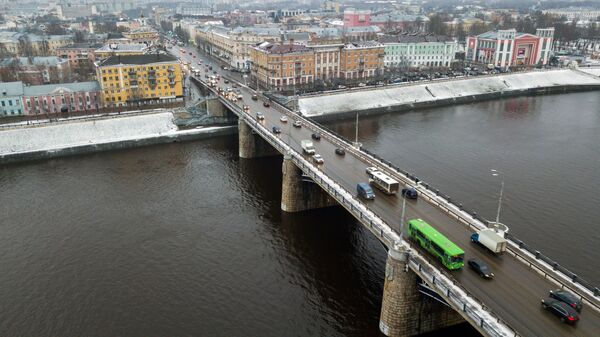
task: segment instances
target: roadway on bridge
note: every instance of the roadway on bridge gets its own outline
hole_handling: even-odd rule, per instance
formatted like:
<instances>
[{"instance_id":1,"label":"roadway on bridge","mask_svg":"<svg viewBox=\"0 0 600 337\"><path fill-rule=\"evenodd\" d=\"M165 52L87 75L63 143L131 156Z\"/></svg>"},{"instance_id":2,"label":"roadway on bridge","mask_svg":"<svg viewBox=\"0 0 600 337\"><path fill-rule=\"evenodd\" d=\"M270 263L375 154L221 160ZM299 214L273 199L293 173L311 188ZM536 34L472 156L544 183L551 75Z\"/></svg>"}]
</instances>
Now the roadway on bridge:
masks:
<instances>
[{"instance_id":1,"label":"roadway on bridge","mask_svg":"<svg viewBox=\"0 0 600 337\"><path fill-rule=\"evenodd\" d=\"M541 308L540 300L547 295L549 290L558 287L508 254L497 257L470 242L471 230L425 200L407 200L406 219L420 218L431 224L465 251L465 260L474 257L485 261L496 275L493 280L485 280L467 268L458 271L448 272L440 263L434 262L437 266L455 279L470 293L475 296L512 327L522 336L539 337L593 337L600 336L600 313L584 305L580 322L574 327L561 323L558 318ZM350 191L355 191L357 183L368 181L365 170L369 165L347 151L345 157L334 154L336 145L324 137L319 141L314 141L316 152L322 155L325 161L320 169ZM301 152L300 142L304 139L311 139L311 135L314 131L304 125L300 128L292 127L293 115L289 114L289 121L283 124L279 119L283 113L272 107L268 109L262 105L263 100L251 101L251 89L243 87L242 91L244 98L238 105L247 104L253 114L261 110L265 115L264 125L271 131L272 126L279 126L283 132L278 136L297 151ZM376 197L374 201L367 203L368 207L399 232L402 199L398 196L388 196L375 189ZM223 87L231 86L223 83L223 76L232 78L229 73L220 69L218 63L188 48L195 58L187 54L184 58L196 64L200 58L204 64L211 64L222 76L219 85ZM195 66L203 71L201 77L204 78L204 67Z\"/></svg>"}]
</instances>

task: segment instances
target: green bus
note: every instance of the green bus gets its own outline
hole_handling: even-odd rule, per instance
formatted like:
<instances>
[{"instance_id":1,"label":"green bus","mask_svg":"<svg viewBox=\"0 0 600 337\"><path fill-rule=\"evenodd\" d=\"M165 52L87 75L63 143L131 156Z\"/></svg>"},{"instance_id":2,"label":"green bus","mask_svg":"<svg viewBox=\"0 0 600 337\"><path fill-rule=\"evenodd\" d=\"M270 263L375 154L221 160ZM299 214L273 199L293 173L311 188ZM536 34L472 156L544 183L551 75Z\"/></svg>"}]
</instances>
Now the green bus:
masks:
<instances>
[{"instance_id":1,"label":"green bus","mask_svg":"<svg viewBox=\"0 0 600 337\"><path fill-rule=\"evenodd\" d=\"M418 244L440 260L445 267L451 270L461 269L464 265L464 251L426 222L420 219L413 219L408 221L408 230L409 236L415 240Z\"/></svg>"}]
</instances>

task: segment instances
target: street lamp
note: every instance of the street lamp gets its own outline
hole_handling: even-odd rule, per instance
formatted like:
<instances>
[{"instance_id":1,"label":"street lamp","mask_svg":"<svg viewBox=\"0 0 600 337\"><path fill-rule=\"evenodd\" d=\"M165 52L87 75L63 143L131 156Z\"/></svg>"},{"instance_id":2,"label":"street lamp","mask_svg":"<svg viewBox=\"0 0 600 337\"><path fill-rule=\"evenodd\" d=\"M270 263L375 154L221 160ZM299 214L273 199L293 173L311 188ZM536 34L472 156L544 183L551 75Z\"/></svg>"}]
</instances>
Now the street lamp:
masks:
<instances>
[{"instance_id":1,"label":"street lamp","mask_svg":"<svg viewBox=\"0 0 600 337\"><path fill-rule=\"evenodd\" d=\"M501 209L503 193L504 185L504 177L503 173L497 170L493 169L491 169L492 175L495 176L500 176L501 174L501 185L498 203L498 205L495 222L497 224L499 224L499 217Z\"/></svg>"},{"instance_id":2,"label":"street lamp","mask_svg":"<svg viewBox=\"0 0 600 337\"><path fill-rule=\"evenodd\" d=\"M358 142L358 126L359 124L358 119L359 115L357 110L356 114L355 131L355 141L352 145L358 149L360 148L362 144Z\"/></svg>"},{"instance_id":3,"label":"street lamp","mask_svg":"<svg viewBox=\"0 0 600 337\"><path fill-rule=\"evenodd\" d=\"M405 195L402 195L402 208L400 222L400 234L399 232L400 239L402 239L403 233L404 221L405 215L406 199Z\"/></svg>"}]
</instances>

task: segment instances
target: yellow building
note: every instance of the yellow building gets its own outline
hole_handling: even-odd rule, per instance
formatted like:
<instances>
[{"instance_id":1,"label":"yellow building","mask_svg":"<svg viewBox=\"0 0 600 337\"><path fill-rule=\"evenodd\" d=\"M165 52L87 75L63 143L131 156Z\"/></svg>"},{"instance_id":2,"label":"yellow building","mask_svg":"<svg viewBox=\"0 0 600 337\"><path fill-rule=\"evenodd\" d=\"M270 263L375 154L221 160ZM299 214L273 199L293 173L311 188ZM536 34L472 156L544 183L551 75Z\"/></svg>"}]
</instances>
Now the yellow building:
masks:
<instances>
[{"instance_id":1,"label":"yellow building","mask_svg":"<svg viewBox=\"0 0 600 337\"><path fill-rule=\"evenodd\" d=\"M98 49L94 50L94 55L96 60L104 59L113 56L136 55L141 55L146 53L149 48L144 44L120 44L110 43L112 44L107 44Z\"/></svg>"},{"instance_id":2,"label":"yellow building","mask_svg":"<svg viewBox=\"0 0 600 337\"><path fill-rule=\"evenodd\" d=\"M149 45L158 41L159 37L159 33L155 30L149 27L140 27L140 28L127 32L122 33L125 38L130 39L134 43L145 43Z\"/></svg>"},{"instance_id":3,"label":"yellow building","mask_svg":"<svg viewBox=\"0 0 600 337\"><path fill-rule=\"evenodd\" d=\"M101 86L103 102L106 107L133 106L160 104L179 102L183 100L183 75L178 59L171 55L159 54L149 54L145 55L112 56L98 63L96 68L97 78Z\"/></svg>"}]
</instances>

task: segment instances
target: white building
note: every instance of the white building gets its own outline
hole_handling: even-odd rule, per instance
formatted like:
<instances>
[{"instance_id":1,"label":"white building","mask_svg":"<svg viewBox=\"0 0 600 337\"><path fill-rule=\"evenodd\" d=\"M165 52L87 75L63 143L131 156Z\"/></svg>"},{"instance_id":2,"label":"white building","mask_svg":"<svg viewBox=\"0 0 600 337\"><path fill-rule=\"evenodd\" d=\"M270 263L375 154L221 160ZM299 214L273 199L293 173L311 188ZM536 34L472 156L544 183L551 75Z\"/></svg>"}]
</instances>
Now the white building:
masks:
<instances>
[{"instance_id":1,"label":"white building","mask_svg":"<svg viewBox=\"0 0 600 337\"><path fill-rule=\"evenodd\" d=\"M384 67L389 68L399 68L440 67L450 67L458 47L458 43L450 38L445 36L413 35L399 35L395 36L389 35L385 35L380 37L379 41L385 45Z\"/></svg>"}]
</instances>

